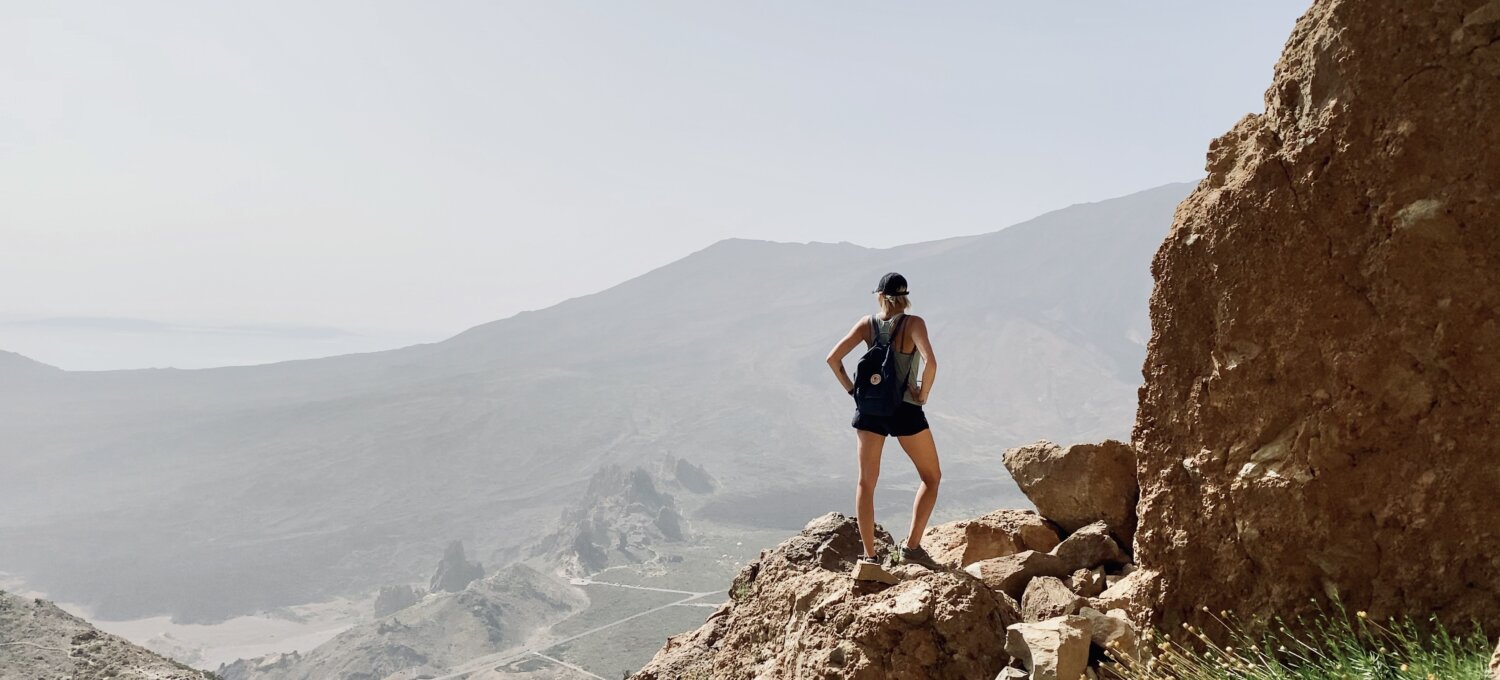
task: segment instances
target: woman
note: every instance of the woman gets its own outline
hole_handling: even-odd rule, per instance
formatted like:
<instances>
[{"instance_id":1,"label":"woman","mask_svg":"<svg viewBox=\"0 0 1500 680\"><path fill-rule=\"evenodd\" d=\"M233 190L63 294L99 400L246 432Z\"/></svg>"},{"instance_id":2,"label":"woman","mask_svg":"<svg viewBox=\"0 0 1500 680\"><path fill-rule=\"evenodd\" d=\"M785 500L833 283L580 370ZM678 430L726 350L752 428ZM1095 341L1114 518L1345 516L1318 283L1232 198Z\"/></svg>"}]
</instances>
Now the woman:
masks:
<instances>
[{"instance_id":1,"label":"woman","mask_svg":"<svg viewBox=\"0 0 1500 680\"><path fill-rule=\"evenodd\" d=\"M855 383L845 372L843 359L862 341L871 346L888 337L904 315L898 336L890 339L897 363L897 379L906 387L903 399L894 414L885 417L856 413L852 423L857 435L860 471L856 494L856 513L864 553L859 558L861 564L879 564L874 538L874 494L885 437L894 435L916 468L922 482L913 505L910 530L900 547L902 560L935 566L920 542L936 500L941 474L935 444L922 408L928 398L935 377L937 365L924 319L904 314L910 306L906 279L893 271L881 278L876 290L879 311L874 317L878 329L871 329L871 316L862 317L828 355L827 362L844 388L852 395ZM925 364L920 381L916 377L917 353Z\"/></svg>"}]
</instances>

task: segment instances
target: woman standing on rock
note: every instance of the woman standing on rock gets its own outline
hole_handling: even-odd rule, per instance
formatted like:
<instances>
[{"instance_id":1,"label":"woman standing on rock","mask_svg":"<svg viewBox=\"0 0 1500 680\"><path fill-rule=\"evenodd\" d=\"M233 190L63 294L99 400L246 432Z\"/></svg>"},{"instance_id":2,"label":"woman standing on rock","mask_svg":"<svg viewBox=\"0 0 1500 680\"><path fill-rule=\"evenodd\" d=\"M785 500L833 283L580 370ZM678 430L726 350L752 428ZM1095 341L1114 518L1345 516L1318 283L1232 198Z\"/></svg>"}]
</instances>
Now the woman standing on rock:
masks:
<instances>
[{"instance_id":1,"label":"woman standing on rock","mask_svg":"<svg viewBox=\"0 0 1500 680\"><path fill-rule=\"evenodd\" d=\"M879 569L868 569L867 565L879 566L874 537L874 493L880 469L881 455L886 436L894 436L916 467L921 483L913 505L910 530L900 547L902 560L932 566L932 560L921 546L920 542L936 500L941 473L935 444L922 407L926 403L935 377L937 365L924 319L904 313L910 306L906 278L893 271L882 277L875 291L879 308L876 315L862 317L828 355L827 362L846 391L855 395L855 383L846 373L843 360L862 340L869 348L890 344L896 366L896 382L904 387L900 401L890 415L861 414L858 408L851 424L856 431L860 471L856 494L856 515L864 553L859 559L855 578L861 578L861 573L874 573L870 578L881 578ZM919 353L925 366L919 381L916 370ZM880 378L878 373L865 380L878 386Z\"/></svg>"}]
</instances>

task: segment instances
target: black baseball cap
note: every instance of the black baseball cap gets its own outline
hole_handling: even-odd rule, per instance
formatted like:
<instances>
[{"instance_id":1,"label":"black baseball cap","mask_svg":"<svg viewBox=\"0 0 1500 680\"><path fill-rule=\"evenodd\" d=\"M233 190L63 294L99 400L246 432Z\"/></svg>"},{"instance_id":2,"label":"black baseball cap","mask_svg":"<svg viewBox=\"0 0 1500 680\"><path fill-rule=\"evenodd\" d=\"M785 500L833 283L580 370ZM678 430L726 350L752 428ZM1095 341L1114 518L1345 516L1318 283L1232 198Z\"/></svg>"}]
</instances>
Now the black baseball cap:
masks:
<instances>
[{"instance_id":1,"label":"black baseball cap","mask_svg":"<svg viewBox=\"0 0 1500 680\"><path fill-rule=\"evenodd\" d=\"M888 296L905 295L909 293L905 277L895 272L891 272L884 275L880 280L876 290L871 292L880 293Z\"/></svg>"}]
</instances>

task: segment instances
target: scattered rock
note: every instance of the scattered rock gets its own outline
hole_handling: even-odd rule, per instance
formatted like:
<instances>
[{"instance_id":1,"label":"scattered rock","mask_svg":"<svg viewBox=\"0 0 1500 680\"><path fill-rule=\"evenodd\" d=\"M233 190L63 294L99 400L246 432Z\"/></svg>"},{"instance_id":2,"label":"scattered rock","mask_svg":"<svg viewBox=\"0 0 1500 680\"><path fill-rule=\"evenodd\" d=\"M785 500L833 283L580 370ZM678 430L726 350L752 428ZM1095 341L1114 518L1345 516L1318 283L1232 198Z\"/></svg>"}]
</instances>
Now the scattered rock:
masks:
<instances>
[{"instance_id":1,"label":"scattered rock","mask_svg":"<svg viewBox=\"0 0 1500 680\"><path fill-rule=\"evenodd\" d=\"M382 586L375 599L373 607L375 618L383 617L415 604L424 596L425 592L419 587L410 585Z\"/></svg>"},{"instance_id":2,"label":"scattered rock","mask_svg":"<svg viewBox=\"0 0 1500 680\"><path fill-rule=\"evenodd\" d=\"M1064 577L1068 574L1065 563L1055 555L1029 550L1017 554L984 560L969 565L964 570L982 580L988 587L1017 599L1021 597L1028 582L1036 576Z\"/></svg>"},{"instance_id":3,"label":"scattered rock","mask_svg":"<svg viewBox=\"0 0 1500 680\"><path fill-rule=\"evenodd\" d=\"M1137 569L1104 590L1098 597L1089 599L1090 604L1094 609L1106 612L1117 609L1125 611L1133 621L1140 622L1146 621L1153 612L1154 603L1150 594L1156 590L1158 577L1154 571L1147 569Z\"/></svg>"},{"instance_id":4,"label":"scattered rock","mask_svg":"<svg viewBox=\"0 0 1500 680\"><path fill-rule=\"evenodd\" d=\"M1162 626L1209 621L1197 607L1293 617L1336 594L1345 606L1377 616L1432 612L1447 626L1500 630L1500 469L1495 463L1500 429L1500 209L1500 8L1494 0L1318 0L1298 22L1275 70L1263 114L1247 116L1208 147L1207 176L1179 208L1171 230L1153 262L1152 328L1135 431L1142 489L1138 563L1160 571Z\"/></svg>"},{"instance_id":5,"label":"scattered rock","mask_svg":"<svg viewBox=\"0 0 1500 680\"><path fill-rule=\"evenodd\" d=\"M1019 623L1008 626L1005 647L1007 652L1021 661L1030 672L1032 680L1076 680L1084 674L1088 662L1090 641L1087 618L1080 616L1064 616L1037 623Z\"/></svg>"},{"instance_id":6,"label":"scattered rock","mask_svg":"<svg viewBox=\"0 0 1500 680\"><path fill-rule=\"evenodd\" d=\"M1066 581L1069 588L1075 593L1082 597L1088 598L1098 596L1108 585L1108 577L1102 567L1091 569L1079 569L1073 572Z\"/></svg>"},{"instance_id":7,"label":"scattered rock","mask_svg":"<svg viewBox=\"0 0 1500 680\"><path fill-rule=\"evenodd\" d=\"M1139 635L1124 610L1115 609L1106 614L1085 606L1078 613L1089 620L1090 639L1094 645L1105 651L1109 658L1123 662L1135 662L1140 661Z\"/></svg>"},{"instance_id":8,"label":"scattered rock","mask_svg":"<svg viewBox=\"0 0 1500 680\"><path fill-rule=\"evenodd\" d=\"M1079 529L1055 547L1051 552L1063 560L1070 570L1089 569L1101 566L1108 568L1118 568L1129 562L1129 558L1111 535L1109 527L1102 522L1095 522Z\"/></svg>"},{"instance_id":9,"label":"scattered rock","mask_svg":"<svg viewBox=\"0 0 1500 680\"><path fill-rule=\"evenodd\" d=\"M940 563L963 567L982 560L1009 555L1028 550L1049 551L1059 543L1060 537L1055 525L1033 511L1000 509L975 519L957 521L930 527L924 535L923 547Z\"/></svg>"},{"instance_id":10,"label":"scattered rock","mask_svg":"<svg viewBox=\"0 0 1500 680\"><path fill-rule=\"evenodd\" d=\"M466 559L461 541L452 541L447 547L430 582L429 591L434 592L460 592L470 583L484 576L482 565L477 562L470 562Z\"/></svg>"},{"instance_id":11,"label":"scattered rock","mask_svg":"<svg viewBox=\"0 0 1500 680\"><path fill-rule=\"evenodd\" d=\"M1008 450L1003 455L1004 465L1040 514L1059 525L1066 532L1073 532L1092 523L1102 521L1113 530L1116 538L1126 546L1130 546L1135 527L1135 507L1138 494L1135 465L1135 451L1130 445L1112 440L1097 444L1079 444L1064 448L1045 440L1033 444Z\"/></svg>"},{"instance_id":12,"label":"scattered rock","mask_svg":"<svg viewBox=\"0 0 1500 680\"><path fill-rule=\"evenodd\" d=\"M772 677L838 677L865 680L937 678L992 678L1010 661L1004 650L1005 626L1018 620L1014 605L962 571L932 571L914 566L900 573L906 580L866 591L855 587L849 573L859 549L855 519L832 513L812 522L799 533L742 570L731 589L732 599L696 631L672 637L645 668L632 677L642 680L695 677L751 680Z\"/></svg>"},{"instance_id":13,"label":"scattered rock","mask_svg":"<svg viewBox=\"0 0 1500 680\"><path fill-rule=\"evenodd\" d=\"M1497 643L1496 649L1492 656L1489 666L1490 672L1494 680L1500 680L1500 643Z\"/></svg>"},{"instance_id":14,"label":"scattered rock","mask_svg":"<svg viewBox=\"0 0 1500 680\"><path fill-rule=\"evenodd\" d=\"M1026 587L1021 602L1022 621L1036 622L1076 613L1088 604L1086 600L1070 590L1064 582L1057 578L1048 576L1040 576L1032 579Z\"/></svg>"}]
</instances>

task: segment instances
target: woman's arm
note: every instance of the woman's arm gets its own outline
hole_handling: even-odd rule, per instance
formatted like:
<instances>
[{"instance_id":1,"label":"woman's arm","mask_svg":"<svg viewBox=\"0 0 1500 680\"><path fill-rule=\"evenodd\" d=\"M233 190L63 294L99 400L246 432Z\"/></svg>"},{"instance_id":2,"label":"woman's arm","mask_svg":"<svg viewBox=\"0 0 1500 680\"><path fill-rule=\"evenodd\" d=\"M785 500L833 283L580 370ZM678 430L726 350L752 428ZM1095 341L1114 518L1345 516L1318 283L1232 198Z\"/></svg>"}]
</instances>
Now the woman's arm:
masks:
<instances>
[{"instance_id":1,"label":"woman's arm","mask_svg":"<svg viewBox=\"0 0 1500 680\"><path fill-rule=\"evenodd\" d=\"M844 357L866 338L868 326L868 317L862 317L846 335L829 353L827 359L828 364L837 377L842 387L848 392L852 392L854 387L853 380L846 374L843 362Z\"/></svg>"},{"instance_id":2,"label":"woman's arm","mask_svg":"<svg viewBox=\"0 0 1500 680\"><path fill-rule=\"evenodd\" d=\"M915 396L916 400L923 404L927 402L935 377L937 369L937 362L930 341L925 320L919 317L909 317L908 323L917 350L923 358L925 364L920 382L919 392Z\"/></svg>"}]
</instances>

